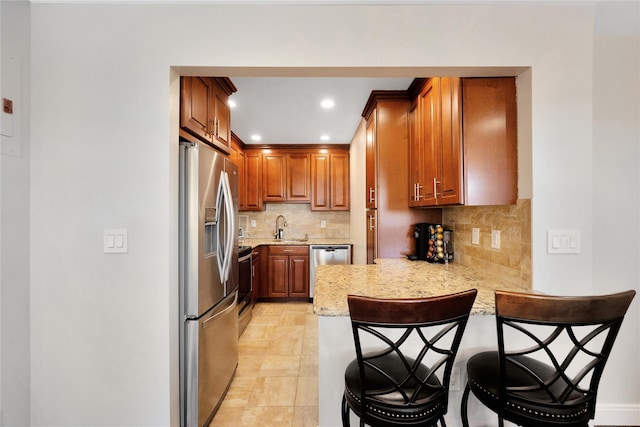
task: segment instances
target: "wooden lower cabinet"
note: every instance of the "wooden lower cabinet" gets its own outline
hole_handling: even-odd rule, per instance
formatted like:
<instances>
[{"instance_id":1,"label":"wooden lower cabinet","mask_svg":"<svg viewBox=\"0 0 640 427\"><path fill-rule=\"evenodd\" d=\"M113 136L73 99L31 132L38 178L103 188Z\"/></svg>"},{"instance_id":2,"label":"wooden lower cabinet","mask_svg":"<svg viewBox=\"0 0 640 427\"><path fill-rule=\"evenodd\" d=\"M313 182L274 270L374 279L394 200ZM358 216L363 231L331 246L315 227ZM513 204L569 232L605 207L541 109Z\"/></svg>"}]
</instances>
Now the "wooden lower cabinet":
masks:
<instances>
[{"instance_id":1,"label":"wooden lower cabinet","mask_svg":"<svg viewBox=\"0 0 640 427\"><path fill-rule=\"evenodd\" d=\"M309 255L308 246L303 246L270 246L268 250L268 266L267 291L266 298L309 299Z\"/></svg>"}]
</instances>

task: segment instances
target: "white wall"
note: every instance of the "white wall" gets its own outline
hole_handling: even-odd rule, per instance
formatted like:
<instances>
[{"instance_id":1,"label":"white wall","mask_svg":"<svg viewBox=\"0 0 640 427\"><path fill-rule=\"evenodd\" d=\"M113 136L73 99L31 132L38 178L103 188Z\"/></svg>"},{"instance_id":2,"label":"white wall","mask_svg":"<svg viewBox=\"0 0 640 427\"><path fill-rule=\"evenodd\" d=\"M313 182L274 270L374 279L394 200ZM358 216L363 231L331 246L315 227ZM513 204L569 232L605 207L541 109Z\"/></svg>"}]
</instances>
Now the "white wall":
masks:
<instances>
[{"instance_id":1,"label":"white wall","mask_svg":"<svg viewBox=\"0 0 640 427\"><path fill-rule=\"evenodd\" d=\"M640 97L640 2L605 2L596 7L595 36L594 40L593 139L592 185L594 190L593 216L594 256L593 279L593 293L605 293L633 288L637 290L640 279L640 220L640 208L638 196L640 189ZM596 419L623 421L621 414L636 412L635 425L640 424L637 405L625 405L627 389L621 386L619 381L608 367L602 379L599 401L603 406ZM640 366L640 347L638 335L640 296L637 296L621 330L619 341L625 344L614 347L609 366ZM636 375L633 384L637 397L640 387L640 379Z\"/></svg>"},{"instance_id":2,"label":"white wall","mask_svg":"<svg viewBox=\"0 0 640 427\"><path fill-rule=\"evenodd\" d=\"M609 272L607 283L594 286L594 275L608 268L596 251L596 222L603 219L594 185L601 175L614 174L634 178L637 154L633 165L604 163L594 169L596 151L608 142L594 139L594 69L593 6L587 3L556 5L543 4L372 6L138 5L32 4L31 228L31 425L176 425L176 330L177 260L175 249L177 226L176 74L171 74L170 66L200 66L200 72L231 75L289 74L348 75L351 67L363 67L358 73L373 75L427 75L448 67L531 67L533 275L536 290L574 294L619 287L637 287L638 258ZM598 396L602 402L615 402L631 408L630 415L637 417L640 395L637 382L640 366L611 365L604 374L625 387L626 394L614 397L611 390ZM545 254L547 228L579 228L582 233L582 254L569 257ZM112 227L128 228L130 251L125 255L102 254L102 229ZM625 206L628 199L636 208L640 195L636 188L629 194L624 189L610 196L609 204L613 209ZM619 251L638 254L638 238L615 241ZM626 330L625 344L638 346L638 321ZM638 60L617 58L622 68L632 72ZM615 112L629 105L610 105ZM637 228L638 214L631 223Z\"/></svg>"},{"instance_id":3,"label":"white wall","mask_svg":"<svg viewBox=\"0 0 640 427\"><path fill-rule=\"evenodd\" d=\"M30 27L29 2L1 1L0 5L1 51L0 59L2 72L1 83L1 97L13 100L14 112L9 119L12 123L12 132L4 128L0 141L0 342L0 425L21 426L29 425L30 407L29 318L29 83L30 68L29 37Z\"/></svg>"}]
</instances>

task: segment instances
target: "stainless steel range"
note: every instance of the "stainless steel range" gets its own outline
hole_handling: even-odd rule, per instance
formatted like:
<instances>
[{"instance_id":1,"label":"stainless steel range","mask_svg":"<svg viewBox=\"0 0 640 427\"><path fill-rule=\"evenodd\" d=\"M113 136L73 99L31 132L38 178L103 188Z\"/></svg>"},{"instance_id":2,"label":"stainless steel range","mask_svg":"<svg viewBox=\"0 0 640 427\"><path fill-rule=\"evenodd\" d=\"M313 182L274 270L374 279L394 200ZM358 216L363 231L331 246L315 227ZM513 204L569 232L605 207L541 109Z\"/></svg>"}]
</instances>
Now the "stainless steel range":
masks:
<instances>
[{"instance_id":1,"label":"stainless steel range","mask_svg":"<svg viewBox=\"0 0 640 427\"><path fill-rule=\"evenodd\" d=\"M252 314L253 273L252 260L253 250L251 246L239 246L239 256L238 260L239 266L238 303L239 321L238 327L240 335L250 321Z\"/></svg>"}]
</instances>

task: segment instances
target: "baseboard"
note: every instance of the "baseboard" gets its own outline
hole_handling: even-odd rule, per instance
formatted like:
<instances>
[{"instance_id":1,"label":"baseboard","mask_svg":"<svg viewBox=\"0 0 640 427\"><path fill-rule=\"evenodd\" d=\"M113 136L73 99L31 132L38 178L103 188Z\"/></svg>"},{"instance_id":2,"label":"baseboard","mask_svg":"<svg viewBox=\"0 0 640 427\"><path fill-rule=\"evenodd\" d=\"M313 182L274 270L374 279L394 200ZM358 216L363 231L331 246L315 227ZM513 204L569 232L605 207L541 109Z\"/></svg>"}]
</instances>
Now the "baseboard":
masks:
<instances>
[{"instance_id":1,"label":"baseboard","mask_svg":"<svg viewBox=\"0 0 640 427\"><path fill-rule=\"evenodd\" d=\"M620 426L640 426L640 405L636 404L623 405L611 404L604 404L600 405L596 405L596 413L593 425Z\"/></svg>"}]
</instances>

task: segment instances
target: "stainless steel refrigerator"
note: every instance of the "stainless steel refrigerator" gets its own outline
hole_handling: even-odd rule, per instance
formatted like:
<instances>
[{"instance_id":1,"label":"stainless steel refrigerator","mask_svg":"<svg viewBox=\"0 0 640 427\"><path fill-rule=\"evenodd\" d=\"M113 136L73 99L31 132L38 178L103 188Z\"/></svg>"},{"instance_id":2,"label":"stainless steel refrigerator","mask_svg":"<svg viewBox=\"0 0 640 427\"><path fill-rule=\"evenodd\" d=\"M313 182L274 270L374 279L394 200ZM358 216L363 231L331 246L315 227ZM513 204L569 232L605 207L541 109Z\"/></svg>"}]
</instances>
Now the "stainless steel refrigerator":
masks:
<instances>
[{"instance_id":1,"label":"stainless steel refrigerator","mask_svg":"<svg viewBox=\"0 0 640 427\"><path fill-rule=\"evenodd\" d=\"M238 317L237 300L238 278L238 212L237 167L227 159L203 143L180 142L180 234L179 238L180 246L180 398L182 427L200 427L209 425L229 386L236 369L238 360Z\"/></svg>"}]
</instances>

